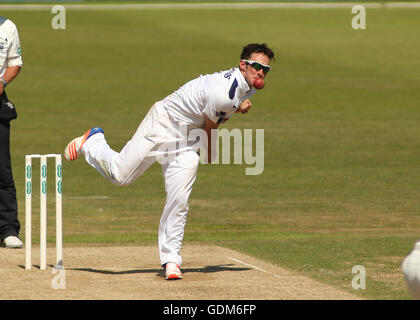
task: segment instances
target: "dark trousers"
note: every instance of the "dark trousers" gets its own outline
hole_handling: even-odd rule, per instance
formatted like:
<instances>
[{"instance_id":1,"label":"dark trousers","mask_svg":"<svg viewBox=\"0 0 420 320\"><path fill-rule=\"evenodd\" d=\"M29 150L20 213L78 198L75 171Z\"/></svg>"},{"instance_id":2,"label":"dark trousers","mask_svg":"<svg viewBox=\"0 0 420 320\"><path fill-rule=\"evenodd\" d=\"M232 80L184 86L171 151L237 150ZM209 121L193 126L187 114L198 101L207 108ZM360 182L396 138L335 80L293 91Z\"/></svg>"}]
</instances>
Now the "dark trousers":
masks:
<instances>
[{"instance_id":1,"label":"dark trousers","mask_svg":"<svg viewBox=\"0 0 420 320\"><path fill-rule=\"evenodd\" d=\"M16 118L17 114L13 104L11 104L5 92L0 97L0 239L3 239L9 235L18 236L20 228L20 224L18 220L18 216L16 190L12 173L10 153L10 121Z\"/></svg>"}]
</instances>

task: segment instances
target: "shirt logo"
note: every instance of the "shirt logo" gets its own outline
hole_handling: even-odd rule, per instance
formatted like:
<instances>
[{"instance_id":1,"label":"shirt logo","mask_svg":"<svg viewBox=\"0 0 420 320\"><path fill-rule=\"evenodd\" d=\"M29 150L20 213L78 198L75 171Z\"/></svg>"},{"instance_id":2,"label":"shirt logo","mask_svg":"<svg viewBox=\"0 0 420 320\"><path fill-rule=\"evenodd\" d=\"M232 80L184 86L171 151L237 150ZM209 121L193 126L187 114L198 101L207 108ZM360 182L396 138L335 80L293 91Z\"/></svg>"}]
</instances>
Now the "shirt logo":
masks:
<instances>
[{"instance_id":1,"label":"shirt logo","mask_svg":"<svg viewBox=\"0 0 420 320\"><path fill-rule=\"evenodd\" d=\"M224 76L226 79L230 80L231 77L233 72L233 69L229 70L231 71L225 73Z\"/></svg>"}]
</instances>

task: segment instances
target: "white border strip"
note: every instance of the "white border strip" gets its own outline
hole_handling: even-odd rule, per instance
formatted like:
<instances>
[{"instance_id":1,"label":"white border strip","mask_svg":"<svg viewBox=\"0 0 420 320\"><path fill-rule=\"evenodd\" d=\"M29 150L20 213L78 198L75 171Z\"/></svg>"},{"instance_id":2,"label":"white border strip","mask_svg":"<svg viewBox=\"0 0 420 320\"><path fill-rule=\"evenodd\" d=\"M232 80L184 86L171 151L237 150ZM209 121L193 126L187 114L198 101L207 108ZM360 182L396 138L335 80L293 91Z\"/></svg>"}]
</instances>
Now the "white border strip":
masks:
<instances>
[{"instance_id":1,"label":"white border strip","mask_svg":"<svg viewBox=\"0 0 420 320\"><path fill-rule=\"evenodd\" d=\"M408 2L404 2L398 3L400 2L396 2L394 3L385 3L385 7L390 8L420 8L420 3L418 2L414 2L412 3Z\"/></svg>"},{"instance_id":2,"label":"white border strip","mask_svg":"<svg viewBox=\"0 0 420 320\"><path fill-rule=\"evenodd\" d=\"M69 10L143 10L176 9L272 9L293 8L312 9L345 8L351 8L357 4L362 5L367 8L420 8L420 2L416 2L412 3L408 2L394 3L365 3L361 2L353 3L304 3L294 2L289 3L284 3L193 3L163 4L64 4L60 4ZM54 4L23 4L17 5L9 4L0 5L0 10L17 11L28 11L51 10Z\"/></svg>"},{"instance_id":3,"label":"white border strip","mask_svg":"<svg viewBox=\"0 0 420 320\"><path fill-rule=\"evenodd\" d=\"M263 272L278 278L282 278L279 275L275 274L258 267L254 265L249 264L237 259L230 257L226 257L229 259L233 261L244 265L252 268L259 271Z\"/></svg>"}]
</instances>

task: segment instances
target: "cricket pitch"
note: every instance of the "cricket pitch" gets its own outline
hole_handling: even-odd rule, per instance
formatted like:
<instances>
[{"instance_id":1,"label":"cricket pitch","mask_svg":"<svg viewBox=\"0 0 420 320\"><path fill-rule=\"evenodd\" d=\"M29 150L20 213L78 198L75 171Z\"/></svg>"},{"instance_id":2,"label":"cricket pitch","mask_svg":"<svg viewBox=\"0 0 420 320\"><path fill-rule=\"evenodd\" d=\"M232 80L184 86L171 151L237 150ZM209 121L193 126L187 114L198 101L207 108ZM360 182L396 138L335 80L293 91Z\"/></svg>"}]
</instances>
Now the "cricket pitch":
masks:
<instances>
[{"instance_id":1,"label":"cricket pitch","mask_svg":"<svg viewBox=\"0 0 420 320\"><path fill-rule=\"evenodd\" d=\"M182 251L184 262L181 268L185 279L174 281L165 281L163 269L160 265L156 246L132 247L64 247L63 270L55 270L52 265L55 258L55 251L53 247L48 248L48 270L39 270L39 247L33 246L33 266L31 270L25 270L24 249L9 249L1 248L2 259L0 259L0 281L2 285L0 300L48 300L52 299L75 300L109 300L174 300L186 299L205 300L217 299L230 300L236 299L267 300L296 300L359 299L359 297L318 282L290 271L232 250L216 246L185 245Z\"/></svg>"}]
</instances>

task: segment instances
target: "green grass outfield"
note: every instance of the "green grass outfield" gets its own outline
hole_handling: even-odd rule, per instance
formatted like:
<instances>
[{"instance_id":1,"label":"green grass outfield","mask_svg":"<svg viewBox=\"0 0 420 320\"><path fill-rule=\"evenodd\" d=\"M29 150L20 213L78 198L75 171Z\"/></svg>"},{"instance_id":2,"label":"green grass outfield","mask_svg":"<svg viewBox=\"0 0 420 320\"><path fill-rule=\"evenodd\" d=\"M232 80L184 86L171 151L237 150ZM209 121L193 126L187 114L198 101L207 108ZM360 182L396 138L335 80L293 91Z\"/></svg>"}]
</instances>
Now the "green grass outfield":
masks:
<instances>
[{"instance_id":1,"label":"green grass outfield","mask_svg":"<svg viewBox=\"0 0 420 320\"><path fill-rule=\"evenodd\" d=\"M19 117L12 125L12 158L19 202L22 238L24 234L24 155L32 153L61 153L69 140L95 125L103 126L110 145L119 151L132 135L152 104L199 74L223 70L237 64L242 46L250 42L266 42L274 48L277 57L264 89L253 98L254 107L247 116L237 115L225 124L226 128L265 129L265 170L261 176L245 176L246 165L201 165L191 197L185 242L209 243L229 247L301 273L369 299L409 299L399 265L420 236L420 107L420 72L418 30L420 23L420 10L398 9L369 9L367 13L367 30L354 31L351 27L351 9L327 9L227 10L147 10L67 11L67 30L52 30L50 11L2 11L18 25L25 68L8 90L9 97L17 106ZM64 163L64 246L85 244L128 245L154 244L165 196L160 167L157 163L129 187L114 187L83 161ZM366 289L356 291L351 288L353 265L364 265L367 274ZM49 224L49 242L54 242L54 226ZM53 197L49 198L49 205L53 213Z\"/></svg>"}]
</instances>

